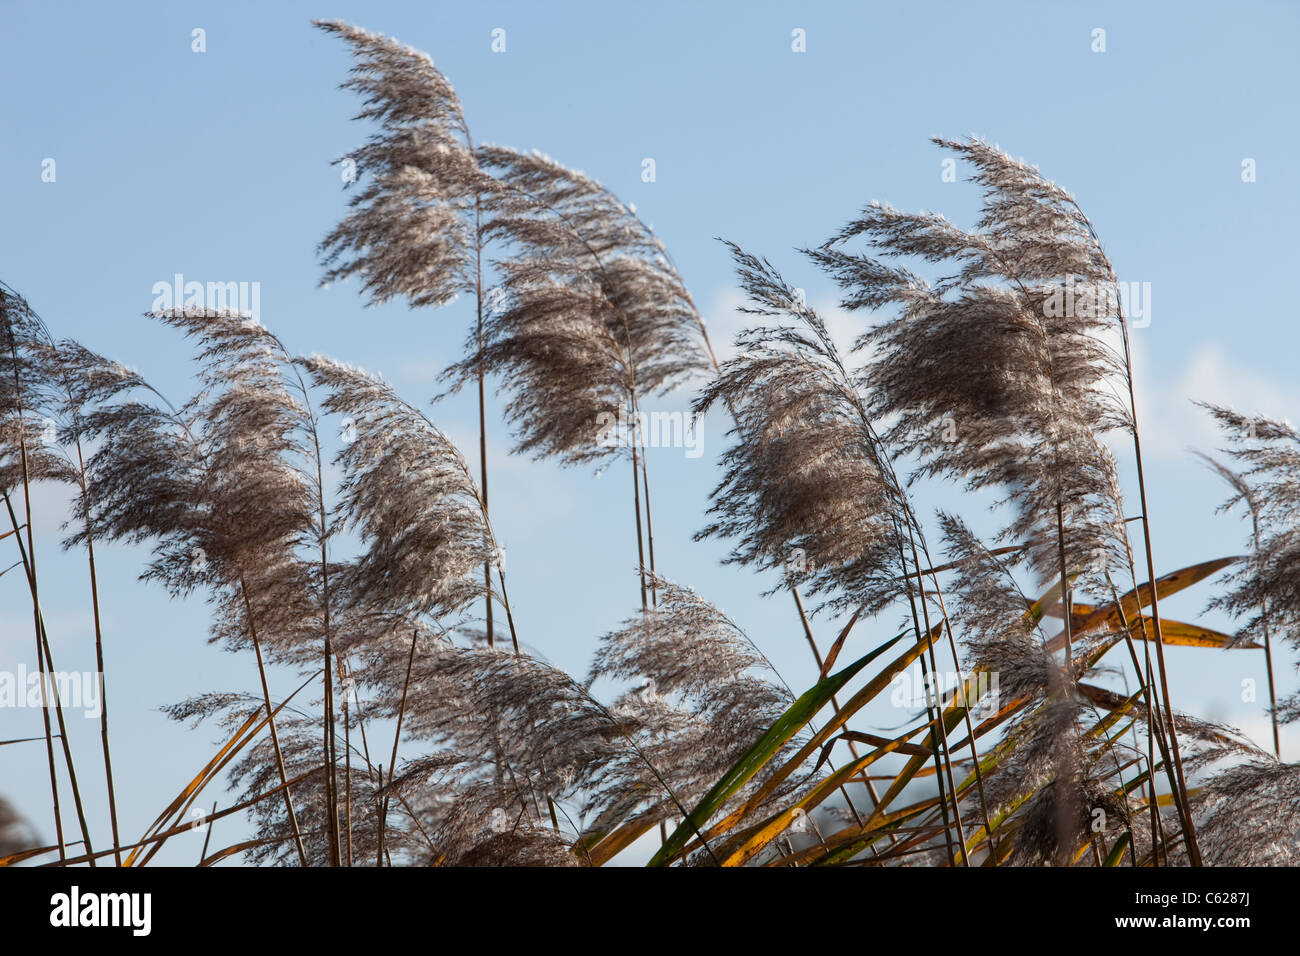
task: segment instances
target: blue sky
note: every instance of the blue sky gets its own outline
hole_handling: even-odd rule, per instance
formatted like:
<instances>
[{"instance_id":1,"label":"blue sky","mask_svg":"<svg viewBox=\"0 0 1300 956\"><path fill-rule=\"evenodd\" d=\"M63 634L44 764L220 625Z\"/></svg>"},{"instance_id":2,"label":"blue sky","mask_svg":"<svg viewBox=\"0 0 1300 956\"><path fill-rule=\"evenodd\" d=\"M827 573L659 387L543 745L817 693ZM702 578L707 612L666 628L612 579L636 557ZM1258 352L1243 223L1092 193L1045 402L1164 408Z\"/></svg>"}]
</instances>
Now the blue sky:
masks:
<instances>
[{"instance_id":1,"label":"blue sky","mask_svg":"<svg viewBox=\"0 0 1300 956\"><path fill-rule=\"evenodd\" d=\"M0 210L0 278L25 294L54 330L133 366L178 401L193 387L185 343L145 318L157 281L259 281L262 321L299 352L319 351L383 373L410 399L428 401L437 372L459 356L473 304L414 313L401 304L366 310L353 283L322 290L315 246L346 208L335 159L363 139L352 96L337 89L349 64L341 44L311 28L311 18L343 18L428 51L457 87L476 139L541 150L596 177L636 207L669 246L719 346L742 326L722 235L771 258L848 339L865 319L835 311L833 288L794 251L821 242L872 199L941 211L969 225L979 195L970 184L945 182L932 136L979 135L1032 162L1072 191L1093 219L1123 280L1152 283L1151 326L1135 331L1158 571L1241 550L1245 526L1215 512L1224 490L1186 452L1216 445L1193 396L1279 417L1296 416L1294 304L1284 290L1297 269L1297 8L1287 3L1140 5L1121 3L881 3L848 4L336 3L0 4ZM507 549L512 602L523 640L559 666L584 674L597 637L636 609L635 550L625 464L602 476L506 456L510 443L496 406L490 439L493 521ZM123 835L139 834L211 754L215 729L174 726L156 708L199 691L257 687L251 662L208 647L203 601L177 603L135 580L145 554L114 546L102 558L109 693ZM773 582L719 563L725 545L692 543L717 476L725 422L707 418L701 458L662 448L650 460L659 569L716 602L744 626L797 689L815 675L787 597L757 598ZM94 670L83 556L53 547L61 501L43 493L37 515L48 541L40 554L46 610L59 669ZM1241 680L1263 678L1262 654L1171 650L1175 703L1267 738L1261 706L1241 702ZM0 787L52 837L42 747L26 743L0 750ZM0 579L0 669L31 663L30 612L17 574ZM95 721L71 729L99 845L106 845ZM476 415L468 395L438 404L432 415L472 456ZM991 530L971 495L924 486L920 506L958 508ZM38 715L6 713L0 739L39 733ZM1210 590L1203 587L1170 603L1169 614L1198 615ZM197 861L200 839L175 840L161 859ZM219 823L213 846L236 841L245 827L233 818ZM889 613L855 637L860 648L897 623ZM1282 654L1282 691L1295 686L1289 653ZM205 30L206 53L191 51L193 29ZM791 51L794 29L806 31L806 53ZM491 51L493 29L505 30L506 52ZM1093 52L1095 28L1105 29L1106 52ZM1254 159L1255 182L1242 182L1243 160ZM642 181L643 159L655 160L655 181ZM43 160L54 159L55 181L42 181ZM825 619L816 625L824 644L836 629Z\"/></svg>"}]
</instances>

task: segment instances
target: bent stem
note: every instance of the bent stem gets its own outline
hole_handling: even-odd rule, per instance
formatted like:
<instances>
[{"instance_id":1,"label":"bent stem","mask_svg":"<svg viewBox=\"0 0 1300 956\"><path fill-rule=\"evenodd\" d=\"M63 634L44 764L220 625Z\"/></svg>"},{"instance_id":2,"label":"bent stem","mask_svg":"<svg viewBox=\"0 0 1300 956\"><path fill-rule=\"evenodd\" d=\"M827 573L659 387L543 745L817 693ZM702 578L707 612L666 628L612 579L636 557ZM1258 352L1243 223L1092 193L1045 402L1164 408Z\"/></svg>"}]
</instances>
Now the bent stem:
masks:
<instances>
[{"instance_id":1,"label":"bent stem","mask_svg":"<svg viewBox=\"0 0 1300 956\"><path fill-rule=\"evenodd\" d=\"M41 707L44 727L54 819L60 860L67 860L66 847L61 817L56 766L53 744L53 737L46 692L44 658L41 652L39 612L34 605L34 625L35 643L41 692ZM31 577L17 519L7 489L3 494L7 509L14 529L13 533L18 544L22 555L22 563L28 576L29 586L31 588Z\"/></svg>"},{"instance_id":2,"label":"bent stem","mask_svg":"<svg viewBox=\"0 0 1300 956\"><path fill-rule=\"evenodd\" d=\"M97 667L99 675L100 693L101 740L105 771L115 863L118 868L122 866L121 849L110 750L106 695L106 683L96 563L90 518L87 513L86 523L87 546ZM77 445L78 460L81 465L82 452L79 439ZM85 487L83 465L82 478L83 492Z\"/></svg>"},{"instance_id":3,"label":"bent stem","mask_svg":"<svg viewBox=\"0 0 1300 956\"><path fill-rule=\"evenodd\" d=\"M481 216L481 196L475 196L475 291L476 313L476 344L481 354L483 346L483 294L482 271L483 231ZM485 400L485 372L480 362L477 369L477 392L478 404L481 495L484 514L488 513L488 477ZM493 609L491 597L491 560L485 560L483 570L484 577L486 630L489 648L495 645ZM468 128L464 132L469 142ZM469 152L473 155L472 140Z\"/></svg>"}]
</instances>

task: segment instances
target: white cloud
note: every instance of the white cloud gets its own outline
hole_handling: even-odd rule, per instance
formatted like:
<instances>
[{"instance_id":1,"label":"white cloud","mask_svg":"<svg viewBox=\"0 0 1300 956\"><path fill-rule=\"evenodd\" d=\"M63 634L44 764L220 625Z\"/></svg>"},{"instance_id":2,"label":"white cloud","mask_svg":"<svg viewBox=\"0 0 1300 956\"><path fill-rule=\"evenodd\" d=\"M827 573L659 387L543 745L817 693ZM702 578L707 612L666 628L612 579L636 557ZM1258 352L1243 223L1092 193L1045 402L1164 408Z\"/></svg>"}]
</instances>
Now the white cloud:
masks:
<instances>
[{"instance_id":1,"label":"white cloud","mask_svg":"<svg viewBox=\"0 0 1300 956\"><path fill-rule=\"evenodd\" d=\"M1194 404L1192 400L1208 402L1274 418L1285 418L1300 407L1300 388L1272 379L1234 357L1223 345L1211 342L1203 343L1196 348L1181 371L1172 379L1150 372L1149 363L1143 353L1142 332L1134 334L1135 379L1137 384L1139 421L1145 447L1155 454L1170 457L1183 457L1190 448L1210 453L1223 445L1222 436L1207 412Z\"/></svg>"},{"instance_id":2,"label":"white cloud","mask_svg":"<svg viewBox=\"0 0 1300 956\"><path fill-rule=\"evenodd\" d=\"M738 288L727 286L718 291L712 298L711 303L705 308L703 316L712 346L719 361L724 362L736 355L734 341L736 334L760 317L745 315L738 310L746 303L745 296Z\"/></svg>"}]
</instances>

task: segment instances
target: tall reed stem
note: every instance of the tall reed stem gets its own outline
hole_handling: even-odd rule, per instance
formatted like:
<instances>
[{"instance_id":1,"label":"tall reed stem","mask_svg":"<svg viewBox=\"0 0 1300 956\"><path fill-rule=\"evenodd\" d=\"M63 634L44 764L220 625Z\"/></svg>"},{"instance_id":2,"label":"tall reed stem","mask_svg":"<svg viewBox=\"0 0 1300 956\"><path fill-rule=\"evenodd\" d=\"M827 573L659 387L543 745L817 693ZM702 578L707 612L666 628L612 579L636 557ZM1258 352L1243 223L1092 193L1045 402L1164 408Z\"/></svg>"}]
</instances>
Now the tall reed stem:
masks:
<instances>
[{"instance_id":1,"label":"tall reed stem","mask_svg":"<svg viewBox=\"0 0 1300 956\"><path fill-rule=\"evenodd\" d=\"M641 467L644 496L651 593L652 606L657 607L657 576L654 547L654 539L651 512L650 492L648 478L648 446L643 444L642 449Z\"/></svg>"},{"instance_id":2,"label":"tall reed stem","mask_svg":"<svg viewBox=\"0 0 1300 956\"><path fill-rule=\"evenodd\" d=\"M298 821L292 800L281 747L278 734L260 642L246 585L241 576L240 589L248 622L249 632L252 639L274 753L286 808L292 828L300 864L304 867L308 865Z\"/></svg>"},{"instance_id":3,"label":"tall reed stem","mask_svg":"<svg viewBox=\"0 0 1300 956\"><path fill-rule=\"evenodd\" d=\"M388 773L389 787L393 781L402 725L407 702L410 679L416 647L418 632L413 632L410 651L406 668L401 700ZM390 798L386 795L382 800L380 811L377 858L376 866L383 867L387 812Z\"/></svg>"},{"instance_id":4,"label":"tall reed stem","mask_svg":"<svg viewBox=\"0 0 1300 956\"><path fill-rule=\"evenodd\" d=\"M646 567L641 512L639 464L637 430L637 424L634 416L633 423L632 458L633 470L634 504L636 516L636 528L641 609L643 613L648 612Z\"/></svg>"},{"instance_id":5,"label":"tall reed stem","mask_svg":"<svg viewBox=\"0 0 1300 956\"><path fill-rule=\"evenodd\" d=\"M1202 862L1191 813L1168 683L1152 547L1140 439L1137 424L1136 406L1132 406L1134 448L1137 472L1145 554L1148 576L1151 583L1151 611L1158 666L1158 674L1169 736L1169 743L1178 786L1176 798L1189 859L1192 866L1199 867ZM1130 400L1134 401L1131 373L1129 378ZM1127 331L1125 331L1125 348L1127 357Z\"/></svg>"},{"instance_id":6,"label":"tall reed stem","mask_svg":"<svg viewBox=\"0 0 1300 956\"><path fill-rule=\"evenodd\" d=\"M341 655L337 659L337 663L341 688L343 692L342 703L342 714L345 741L344 750L345 757L344 780L345 785L344 796L344 830L346 842L346 865L350 868L353 864L352 822L352 782L349 705L350 687L345 663Z\"/></svg>"},{"instance_id":7,"label":"tall reed stem","mask_svg":"<svg viewBox=\"0 0 1300 956\"><path fill-rule=\"evenodd\" d=\"M36 575L28 550L23 548L21 536L16 535L27 575L34 611L34 620L37 639L36 647L42 687L41 699L47 727L49 727L48 712L49 700L53 701L58 733L73 795L75 808L89 864L93 868L96 864L70 746L70 741L58 690L57 675L50 648L48 634L40 606ZM9 512L15 530L18 526L11 506ZM30 535L27 548L31 547Z\"/></svg>"},{"instance_id":8,"label":"tall reed stem","mask_svg":"<svg viewBox=\"0 0 1300 956\"><path fill-rule=\"evenodd\" d=\"M489 495L486 430L485 374L481 362L477 369L477 391L478 405L481 496L485 517L488 513ZM476 343L480 353L483 345L483 326L482 239L481 198L476 194L475 201L475 289L476 311ZM485 598L485 623L489 648L495 646L494 620L491 593L491 560L485 560L483 569Z\"/></svg>"},{"instance_id":9,"label":"tall reed stem","mask_svg":"<svg viewBox=\"0 0 1300 956\"><path fill-rule=\"evenodd\" d=\"M115 864L122 867L121 849L110 750L110 743L106 696L106 681L96 564L90 516L87 511L86 523L87 546L97 667L99 678L99 700L101 724L101 741L105 770ZM85 489L81 446L78 439L77 446L78 463L81 469L83 493Z\"/></svg>"},{"instance_id":10,"label":"tall reed stem","mask_svg":"<svg viewBox=\"0 0 1300 956\"><path fill-rule=\"evenodd\" d=\"M1123 357L1131 420L1146 564L1151 590L1151 613L1159 672L1160 689L1166 716L1170 747L1177 784L1174 796L1184 833L1190 863L1194 866L1203 865L1192 819L1165 667L1163 636L1159 608L1140 435L1136 402L1132 354L1128 323L1121 306L1118 310L1118 324L1122 335ZM1100 251L1101 244L1094 227L1075 201L1074 207ZM1102 252L1111 276L1115 277L1114 269ZM1122 297L1116 295L1116 302L1122 302Z\"/></svg>"},{"instance_id":11,"label":"tall reed stem","mask_svg":"<svg viewBox=\"0 0 1300 956\"><path fill-rule=\"evenodd\" d=\"M17 523L11 506L9 512L26 569L32 601L37 644L38 669L42 687L42 697L47 745L52 753L51 728L47 712L46 664L51 681L56 676L39 601L31 506L30 472L26 441L23 389L19 375L19 363L12 329L7 328L13 372L18 425L22 486L23 486L27 548L23 551ZM93 867L94 857L77 781L57 686L51 686L60 735L76 809L86 851ZM51 755L51 784L55 794L56 828L60 830L59 841L62 855L63 841L57 803L57 785Z\"/></svg>"},{"instance_id":12,"label":"tall reed stem","mask_svg":"<svg viewBox=\"0 0 1300 956\"><path fill-rule=\"evenodd\" d=\"M41 693L41 709L43 718L56 837L60 860L66 860L67 856L60 809L56 763L54 753L52 728L49 713L48 702L46 698L47 688L44 663L40 639L40 621L39 612L34 601L33 613L35 644ZM16 539L22 554L22 561L31 587L31 579L25 551L23 547L19 523L13 509L9 493L5 490L4 497Z\"/></svg>"}]
</instances>

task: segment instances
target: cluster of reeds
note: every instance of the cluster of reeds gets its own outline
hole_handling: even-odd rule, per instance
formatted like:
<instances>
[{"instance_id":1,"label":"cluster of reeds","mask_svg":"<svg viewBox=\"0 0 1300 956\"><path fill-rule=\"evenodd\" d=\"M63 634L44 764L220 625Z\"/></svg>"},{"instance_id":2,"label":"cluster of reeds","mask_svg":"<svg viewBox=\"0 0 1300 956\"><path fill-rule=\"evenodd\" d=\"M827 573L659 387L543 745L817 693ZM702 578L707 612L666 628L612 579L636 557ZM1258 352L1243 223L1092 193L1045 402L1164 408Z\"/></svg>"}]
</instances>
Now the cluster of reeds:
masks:
<instances>
[{"instance_id":1,"label":"cluster of reeds","mask_svg":"<svg viewBox=\"0 0 1300 956\"><path fill-rule=\"evenodd\" d=\"M118 636L101 632L96 544L146 543L153 554L141 577L212 604L211 639L248 662L250 692L210 692L168 708L175 720L220 722L227 740L142 836L118 830L107 706L99 724L110 833L87 819L60 700L49 700L40 739L46 751L55 842L41 847L0 801L0 861L143 865L181 831L211 784L226 779L236 796L206 819L245 813L255 832L232 846L203 848L202 866L231 857L294 865L604 865L647 836L655 865L1170 865L1295 863L1300 847L1300 768L1281 762L1279 724L1300 717L1297 699L1275 699L1275 637L1300 650L1300 433L1283 423L1214 408L1242 470L1214 462L1252 518L1251 552L1156 575L1129 337L1114 268L1078 203L1036 170L979 140L938 143L966 159L984 202L973 228L874 203L809 256L843 292L842 307L866 313L856 348L843 355L821 317L769 262L728 243L753 320L728 362L716 359L703 321L666 248L631 208L594 180L540 155L476 143L452 86L425 54L343 23L320 23L348 44L369 139L348 157L361 174L347 215L320 245L327 281L357 276L369 300L435 308L468 295L476 316L447 387L477 389L480 432L476 469L428 416L378 376L318 355L300 355L249 316L184 308L152 316L194 341L199 390L175 406L137 374L72 342L56 340L18 292L0 287L0 477L10 541L30 590L37 668L55 671L40 598L32 484L61 481L74 492L63 545L87 554L99 671ZM578 679L525 652L489 514L486 389L497 378L518 453L601 467L625 457L631 466L639 600L631 617L601 639L589 674ZM650 398L682 385L699 386L694 410L732 422L704 537L726 539L731 563L750 567L793 595L792 631L809 646L820 677L810 689L790 688L732 619L656 567L645 439L634 423ZM1165 654L1169 645L1266 653L1273 751L1175 708ZM923 515L914 489L935 479L1000 492L1005 529L986 543L956 514ZM1164 617L1159 602L1228 568L1231 587L1212 602L1244 622L1236 635ZM900 731L863 730L866 713L915 665L927 679L955 672L957 688L928 694ZM901 633L870 649L857 646L862 622L902 614ZM1124 505L1113 447L1131 450L1137 478L1137 512ZM350 424L332 463L322 434L325 414ZM1108 653L1137 687L1122 694L1103 686ZM833 643L818 644L812 623L819 613L842 622ZM600 421L634 422L626 442L601 442ZM272 676L296 672L297 689L277 700ZM1088 309L1059 308L1065 290Z\"/></svg>"}]
</instances>

